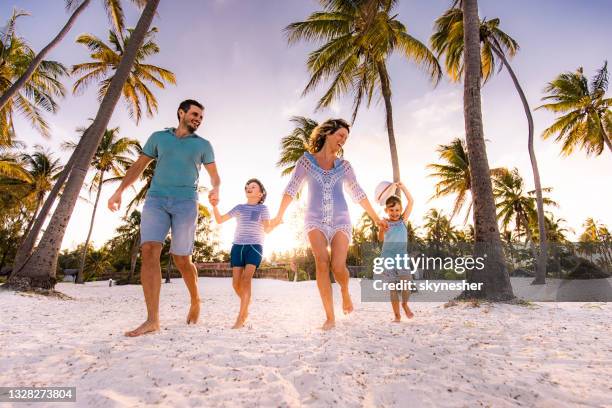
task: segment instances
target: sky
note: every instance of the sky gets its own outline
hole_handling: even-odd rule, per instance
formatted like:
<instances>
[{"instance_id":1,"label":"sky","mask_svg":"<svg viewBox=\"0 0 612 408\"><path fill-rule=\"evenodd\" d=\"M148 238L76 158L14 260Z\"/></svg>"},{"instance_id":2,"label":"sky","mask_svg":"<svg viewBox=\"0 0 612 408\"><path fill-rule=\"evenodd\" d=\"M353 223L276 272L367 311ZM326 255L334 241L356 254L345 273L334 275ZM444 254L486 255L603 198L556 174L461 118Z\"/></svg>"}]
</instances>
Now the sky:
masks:
<instances>
[{"instance_id":1,"label":"sky","mask_svg":"<svg viewBox=\"0 0 612 408\"><path fill-rule=\"evenodd\" d=\"M182 0L161 2L154 24L160 30L155 38L162 51L148 61L175 72L178 85L154 90L159 103L158 113L152 118L145 117L137 126L127 115L124 102L120 101L108 127L120 126L121 136L136 138L143 144L153 131L176 125L176 109L180 101L191 97L202 102L206 108L204 121L197 133L212 142L222 180L220 210L225 212L244 200L243 184L252 176L261 179L268 190L267 204L274 215L287 182L275 165L279 157L279 140L292 131L291 116L302 115L321 121L331 117L350 118L352 101L351 95L338 99L330 108L314 111L318 99L326 89L322 86L303 98L302 91L309 77L304 61L317 44L305 43L289 46L282 30L289 23L302 20L320 8L315 0ZM521 49L511 62L533 109L540 105L546 83L562 73L582 66L589 78L612 54L609 26L612 10L608 0L575 1L571 0L517 0L510 2L479 0L480 18L501 18L500 28L517 40ZM412 222L419 226L430 207L451 213L452 198L431 200L436 180L428 176L427 164L438 162L436 147L464 135L462 85L451 83L445 77L435 88L419 68L397 55L390 58L389 67L392 88L396 138L402 179L415 199ZM606 150L600 157L588 157L581 150L569 157L559 156L560 145L539 136L554 120L553 114L535 109L535 147L543 186L554 188L549 195L560 206L551 210L578 234L587 216L612 226L610 175L612 153ZM527 125L522 105L507 73L501 70L482 89L483 117L489 167L517 167L530 191L534 185L527 148ZM382 102L360 111L345 148L345 158L350 161L365 192L371 197L378 182L393 179ZM75 139L76 130L98 111L95 86L80 95L68 94L60 103L57 115L45 115L52 127L52 137L46 140L21 120L17 121L17 138L29 146L42 145L66 161L69 155L58 148L63 141ZM32 14L19 20L18 31L38 51L57 33L68 17L62 1L6 0L0 4L0 19L5 22L15 6ZM90 60L86 47L75 43L76 36L87 32L107 40L109 23L100 0L94 0L61 44L47 56L68 66ZM449 6L449 0L401 0L395 11L412 36L428 44L435 19ZM61 246L71 249L85 240L93 205L82 200L78 202ZM104 206L115 187L110 185L103 190L92 242L98 247L113 235L122 214L113 214ZM285 223L267 237L265 254L295 246L295 226L290 213ZM234 222L222 225L219 232L224 250L230 248ZM139 11L128 1L124 1L128 26L135 26ZM356 221L363 211L351 202L351 217ZM202 171L200 185L209 186L208 176ZM65 87L70 90L75 79L64 78ZM463 216L456 217L456 224L461 227ZM125 192L124 204L134 193ZM208 204L204 193L199 201Z\"/></svg>"}]
</instances>

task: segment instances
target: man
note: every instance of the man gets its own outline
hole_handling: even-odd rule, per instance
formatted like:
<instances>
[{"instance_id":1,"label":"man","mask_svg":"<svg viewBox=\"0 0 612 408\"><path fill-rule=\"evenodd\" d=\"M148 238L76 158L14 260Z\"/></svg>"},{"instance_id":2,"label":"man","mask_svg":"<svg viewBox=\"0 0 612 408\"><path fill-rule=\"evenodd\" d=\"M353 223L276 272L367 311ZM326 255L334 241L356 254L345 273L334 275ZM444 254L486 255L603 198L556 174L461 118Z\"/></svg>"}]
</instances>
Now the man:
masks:
<instances>
[{"instance_id":1,"label":"man","mask_svg":"<svg viewBox=\"0 0 612 408\"><path fill-rule=\"evenodd\" d=\"M141 252L142 256L141 279L147 310L147 320L136 329L125 333L126 336L134 337L159 330L159 300L161 284L160 256L163 242L171 229L171 252L174 263L179 270L190 294L191 304L187 317L187 324L197 324L200 310L200 301L197 283L198 276L196 268L191 259L195 235L198 212L197 186L200 166L203 164L209 175L213 187L209 193L209 201L218 202L220 180L214 160L214 153L209 141L200 137L194 133L202 122L204 107L196 100L185 100L179 105L177 113L179 123L177 128L156 132L151 135L143 148L143 153L128 170L120 185L107 203L111 212L120 209L122 193L137 180L151 161L157 160L153 178L146 197L141 219Z\"/></svg>"}]
</instances>

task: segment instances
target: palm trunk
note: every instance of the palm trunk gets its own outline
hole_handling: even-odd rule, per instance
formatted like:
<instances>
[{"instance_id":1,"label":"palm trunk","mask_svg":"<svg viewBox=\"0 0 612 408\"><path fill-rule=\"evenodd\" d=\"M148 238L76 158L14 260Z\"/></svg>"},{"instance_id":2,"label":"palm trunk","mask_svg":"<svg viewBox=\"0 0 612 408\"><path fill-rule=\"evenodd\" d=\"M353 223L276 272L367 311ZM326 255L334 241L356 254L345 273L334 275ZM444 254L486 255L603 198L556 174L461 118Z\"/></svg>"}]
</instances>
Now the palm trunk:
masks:
<instances>
[{"instance_id":1,"label":"palm trunk","mask_svg":"<svg viewBox=\"0 0 612 408\"><path fill-rule=\"evenodd\" d=\"M82 143L79 143L72 155L60 174L54 186L47 197L38 215L34 224L17 251L14 263L13 273L20 270L32 253L36 242L49 213L63 186L68 177L76 159L81 154L82 148ZM85 139L88 129L83 137Z\"/></svg>"},{"instance_id":2,"label":"palm trunk","mask_svg":"<svg viewBox=\"0 0 612 408\"><path fill-rule=\"evenodd\" d=\"M140 233L138 233L133 241L130 253L130 269L127 280L128 283L131 283L132 278L136 268L136 265L138 253L140 237Z\"/></svg>"},{"instance_id":3,"label":"palm trunk","mask_svg":"<svg viewBox=\"0 0 612 408\"><path fill-rule=\"evenodd\" d=\"M64 26L57 35L56 37L51 40L46 47L42 49L30 63L27 69L18 80L14 83L9 88L0 98L0 111L12 99L27 82L43 60L47 53L62 41L74 24L77 18L81 13L89 4L91 0L84 0L80 6L76 8Z\"/></svg>"},{"instance_id":4,"label":"palm trunk","mask_svg":"<svg viewBox=\"0 0 612 408\"><path fill-rule=\"evenodd\" d=\"M495 43L491 44L491 48L501 60L510 75L522 102L528 122L528 149L533 173L536 196L539 237L539 255L537 259L536 275L532 284L545 284L548 253L548 249L545 222L541 184L536 155L534 149L534 125L532 116L528 102L521 86L512 68L501 50L496 40Z\"/></svg>"},{"instance_id":5,"label":"palm trunk","mask_svg":"<svg viewBox=\"0 0 612 408\"><path fill-rule=\"evenodd\" d=\"M84 283L84 270L88 247L93 229L97 208L101 194L102 185L103 181L104 171L100 171L99 176L99 184L97 190L96 197L94 205L89 229L84 248L82 252L80 265L79 269L75 283L80 284Z\"/></svg>"},{"instance_id":6,"label":"palm trunk","mask_svg":"<svg viewBox=\"0 0 612 408\"><path fill-rule=\"evenodd\" d=\"M44 196L37 199L37 200L35 209L28 223L24 232L24 237L27 237L37 217L38 212L40 209L41 203Z\"/></svg>"},{"instance_id":7,"label":"palm trunk","mask_svg":"<svg viewBox=\"0 0 612 408\"><path fill-rule=\"evenodd\" d=\"M466 139L470 166L471 187L473 195L474 223L474 251L476 257L483 257L485 266L482 270L474 269L468 272L466 277L468 282L483 283L481 291L463 292L462 297L478 297L496 301L512 299L514 296L508 274L497 222L495 206L486 151L482 121L480 88L481 74L480 44L478 6L477 0L463 0L464 42L465 46L464 51L465 76L464 81L464 108Z\"/></svg>"},{"instance_id":8,"label":"palm trunk","mask_svg":"<svg viewBox=\"0 0 612 408\"><path fill-rule=\"evenodd\" d=\"M130 40L127 45L126 50L106 93L101 103L95 119L91 126L87 136L82 139L84 143L82 154L76 159L61 199L43 236L38 247L16 276L11 277L10 285L17 289L33 287L54 288L58 255L66 229L94 154L99 144L121 94L124 85L134 64L138 49L142 44L153 19L160 0L148 0Z\"/></svg>"},{"instance_id":9,"label":"palm trunk","mask_svg":"<svg viewBox=\"0 0 612 408\"><path fill-rule=\"evenodd\" d=\"M388 134L389 144L391 155L391 160L393 171L393 181L396 182L400 181L400 173L396 142L394 133L392 108L391 99L391 92L389 76L384 62L380 61L376 63L381 83L382 92L386 111L386 125ZM398 194L399 189L395 192Z\"/></svg>"}]
</instances>

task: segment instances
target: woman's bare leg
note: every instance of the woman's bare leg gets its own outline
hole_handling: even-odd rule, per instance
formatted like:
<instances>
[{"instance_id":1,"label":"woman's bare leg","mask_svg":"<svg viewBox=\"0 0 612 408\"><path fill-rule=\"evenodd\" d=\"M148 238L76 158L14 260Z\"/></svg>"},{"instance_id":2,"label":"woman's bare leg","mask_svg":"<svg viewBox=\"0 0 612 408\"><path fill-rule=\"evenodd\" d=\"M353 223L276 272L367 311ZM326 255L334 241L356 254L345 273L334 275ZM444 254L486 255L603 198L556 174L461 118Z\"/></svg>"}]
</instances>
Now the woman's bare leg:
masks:
<instances>
[{"instance_id":1,"label":"woman's bare leg","mask_svg":"<svg viewBox=\"0 0 612 408\"><path fill-rule=\"evenodd\" d=\"M256 269L255 265L247 264L245 267L240 280L240 311L235 323L232 329L237 329L243 327L246 320L248 316L248 309L250 301L251 295L251 286L252 278L254 274Z\"/></svg>"},{"instance_id":2,"label":"woman's bare leg","mask_svg":"<svg viewBox=\"0 0 612 408\"><path fill-rule=\"evenodd\" d=\"M332 272L336 281L340 285L343 304L343 310L345 314L351 313L354 310L349 291L349 281L350 275L346 265L346 260L348 252L349 240L345 233L337 232L332 239L331 248L331 264Z\"/></svg>"},{"instance_id":3,"label":"woman's bare leg","mask_svg":"<svg viewBox=\"0 0 612 408\"><path fill-rule=\"evenodd\" d=\"M335 318L333 306L333 297L331 283L329 273L329 254L327 248L327 240L322 232L318 230L313 230L308 233L311 249L315 258L316 276L317 284L325 312L326 316L326 320L322 327L324 331L331 329L335 326Z\"/></svg>"}]
</instances>

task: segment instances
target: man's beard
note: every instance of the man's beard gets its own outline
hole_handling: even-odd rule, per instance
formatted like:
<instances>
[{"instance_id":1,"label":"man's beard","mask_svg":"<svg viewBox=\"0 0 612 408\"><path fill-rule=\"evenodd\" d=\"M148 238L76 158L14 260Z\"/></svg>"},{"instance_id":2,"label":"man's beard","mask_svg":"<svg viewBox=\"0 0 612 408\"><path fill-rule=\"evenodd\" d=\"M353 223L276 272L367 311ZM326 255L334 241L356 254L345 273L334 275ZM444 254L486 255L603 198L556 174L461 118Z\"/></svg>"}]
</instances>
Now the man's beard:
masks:
<instances>
[{"instance_id":1,"label":"man's beard","mask_svg":"<svg viewBox=\"0 0 612 408\"><path fill-rule=\"evenodd\" d=\"M195 126L188 122L187 122L184 124L187 129L190 133L194 133L197 130L198 126Z\"/></svg>"}]
</instances>

